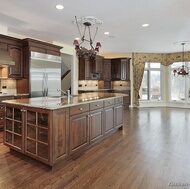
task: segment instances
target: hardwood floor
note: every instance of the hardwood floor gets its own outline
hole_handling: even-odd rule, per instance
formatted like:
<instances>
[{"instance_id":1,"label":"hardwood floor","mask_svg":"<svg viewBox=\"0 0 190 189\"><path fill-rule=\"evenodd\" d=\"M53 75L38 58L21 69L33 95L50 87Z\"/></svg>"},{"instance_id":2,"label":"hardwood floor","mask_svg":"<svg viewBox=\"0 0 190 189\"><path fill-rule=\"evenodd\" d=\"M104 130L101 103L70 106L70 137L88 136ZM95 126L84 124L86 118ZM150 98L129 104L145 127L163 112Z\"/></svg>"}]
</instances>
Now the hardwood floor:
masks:
<instances>
[{"instance_id":1,"label":"hardwood floor","mask_svg":"<svg viewBox=\"0 0 190 189\"><path fill-rule=\"evenodd\" d=\"M113 135L109 138L96 145L79 156L72 159L65 164L58 164L52 171L45 165L32 159L13 151L10 152L9 148L2 144L2 132L0 132L0 189L10 189L14 188L23 189L32 189L36 188L45 189L55 188L74 189L143 189L190 188L190 109L168 108L135 108L124 111L124 128Z\"/></svg>"}]
</instances>

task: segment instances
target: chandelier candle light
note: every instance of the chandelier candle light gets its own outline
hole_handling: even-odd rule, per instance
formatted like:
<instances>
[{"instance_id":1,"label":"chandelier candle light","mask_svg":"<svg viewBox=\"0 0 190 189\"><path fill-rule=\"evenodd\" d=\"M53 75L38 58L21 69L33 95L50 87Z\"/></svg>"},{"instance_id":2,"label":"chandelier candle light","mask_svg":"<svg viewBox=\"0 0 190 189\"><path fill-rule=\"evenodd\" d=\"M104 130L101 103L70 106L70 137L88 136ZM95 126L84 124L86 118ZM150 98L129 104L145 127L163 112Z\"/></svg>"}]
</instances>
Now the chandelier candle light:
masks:
<instances>
[{"instance_id":1,"label":"chandelier candle light","mask_svg":"<svg viewBox=\"0 0 190 189\"><path fill-rule=\"evenodd\" d=\"M182 59L183 65L178 68L174 70L173 71L174 76L177 77L180 75L184 76L188 75L186 76L190 76L189 73L190 75L189 69L186 65L185 67L184 56L184 48L185 42L181 43L181 44L183 48L182 49Z\"/></svg>"},{"instance_id":2,"label":"chandelier candle light","mask_svg":"<svg viewBox=\"0 0 190 189\"><path fill-rule=\"evenodd\" d=\"M92 40L91 32L91 28L95 25L97 26L102 24L102 22L94 17L91 16L83 17L79 19L75 16L75 20L74 22L77 26L80 36L81 39L79 40L82 42L78 43L80 42L76 39L74 40L73 45L75 45L75 49L78 56L80 57L84 55L88 55L92 58L94 58L99 51L100 46L101 48L101 43L99 42L97 42L95 47L93 47L93 42L96 36L98 29L98 27L96 27L96 30L93 38ZM88 42L90 44L90 48L89 50L84 47L81 46L84 42ZM88 30L89 36L88 34L89 39L87 39L85 35L86 35L86 30ZM80 28L84 28L84 31L82 36Z\"/></svg>"}]
</instances>

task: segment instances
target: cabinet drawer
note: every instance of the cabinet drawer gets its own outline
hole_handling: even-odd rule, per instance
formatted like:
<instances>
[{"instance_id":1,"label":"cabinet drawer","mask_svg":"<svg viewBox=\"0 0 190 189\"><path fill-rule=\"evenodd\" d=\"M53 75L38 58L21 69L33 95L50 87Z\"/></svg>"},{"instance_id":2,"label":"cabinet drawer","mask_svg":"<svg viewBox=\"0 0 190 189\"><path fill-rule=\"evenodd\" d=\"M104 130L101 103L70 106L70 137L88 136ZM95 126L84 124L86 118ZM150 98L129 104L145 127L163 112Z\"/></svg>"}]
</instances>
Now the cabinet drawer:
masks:
<instances>
[{"instance_id":1,"label":"cabinet drawer","mask_svg":"<svg viewBox=\"0 0 190 189\"><path fill-rule=\"evenodd\" d=\"M73 115L81 113L88 111L89 111L89 104L82 104L84 105L79 105L71 107L70 108L70 115Z\"/></svg>"},{"instance_id":2,"label":"cabinet drawer","mask_svg":"<svg viewBox=\"0 0 190 189\"><path fill-rule=\"evenodd\" d=\"M104 106L107 106L114 105L114 99L106 99L108 100L104 100Z\"/></svg>"},{"instance_id":3,"label":"cabinet drawer","mask_svg":"<svg viewBox=\"0 0 190 189\"><path fill-rule=\"evenodd\" d=\"M94 102L90 103L90 110L94 110L100 108L104 107L103 106L103 101L96 101L98 102Z\"/></svg>"},{"instance_id":4,"label":"cabinet drawer","mask_svg":"<svg viewBox=\"0 0 190 189\"><path fill-rule=\"evenodd\" d=\"M115 98L115 104L118 104L123 103L123 97L119 97Z\"/></svg>"}]
</instances>

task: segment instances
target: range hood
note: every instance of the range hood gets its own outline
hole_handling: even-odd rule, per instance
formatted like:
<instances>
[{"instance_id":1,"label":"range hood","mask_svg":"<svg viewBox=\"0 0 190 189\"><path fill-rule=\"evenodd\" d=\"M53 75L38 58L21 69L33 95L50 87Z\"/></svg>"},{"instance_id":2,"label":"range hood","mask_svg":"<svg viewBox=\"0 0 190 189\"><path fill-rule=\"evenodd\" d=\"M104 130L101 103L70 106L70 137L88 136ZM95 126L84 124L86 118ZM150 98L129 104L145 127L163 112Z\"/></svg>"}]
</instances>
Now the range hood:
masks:
<instances>
[{"instance_id":1,"label":"range hood","mask_svg":"<svg viewBox=\"0 0 190 189\"><path fill-rule=\"evenodd\" d=\"M0 67L5 66L14 66L15 64L15 63L9 53L6 49L0 49Z\"/></svg>"}]
</instances>

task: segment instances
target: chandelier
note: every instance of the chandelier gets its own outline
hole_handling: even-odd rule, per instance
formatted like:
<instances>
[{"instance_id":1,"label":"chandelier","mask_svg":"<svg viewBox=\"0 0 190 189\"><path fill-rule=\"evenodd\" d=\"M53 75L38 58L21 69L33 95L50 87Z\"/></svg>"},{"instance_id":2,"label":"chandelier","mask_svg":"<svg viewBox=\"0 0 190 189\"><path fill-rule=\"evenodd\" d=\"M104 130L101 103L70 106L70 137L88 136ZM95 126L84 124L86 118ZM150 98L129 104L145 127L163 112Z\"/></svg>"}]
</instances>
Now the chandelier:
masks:
<instances>
[{"instance_id":1,"label":"chandelier","mask_svg":"<svg viewBox=\"0 0 190 189\"><path fill-rule=\"evenodd\" d=\"M92 58L94 58L99 51L100 46L101 48L101 43L99 42L97 42L95 47L93 46L93 42L97 34L98 28L98 26L102 24L102 22L94 17L91 16L83 17L79 19L75 16L75 19L74 24L76 24L78 29L78 31L80 35L80 43L77 38L74 40L73 45L75 45L75 49L78 56L80 57L84 55L87 55L91 57ZM86 47L80 46L85 42L89 43L90 47L90 49L84 48ZM93 26L97 25L93 38L92 37L91 30ZM82 28L84 29L83 33L82 33L80 28ZM88 33L88 37L86 37L86 33Z\"/></svg>"},{"instance_id":2,"label":"chandelier","mask_svg":"<svg viewBox=\"0 0 190 189\"><path fill-rule=\"evenodd\" d=\"M182 48L182 62L183 62L182 66L181 66L174 70L173 71L174 76L177 77L180 75L184 77L184 76L188 75L186 76L190 76L189 73L190 75L189 69L186 65L185 67L184 56L184 48L185 42L183 42L182 44L181 42Z\"/></svg>"}]
</instances>

